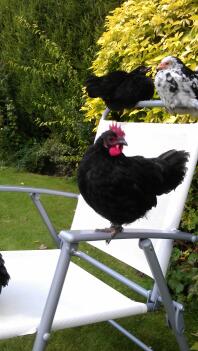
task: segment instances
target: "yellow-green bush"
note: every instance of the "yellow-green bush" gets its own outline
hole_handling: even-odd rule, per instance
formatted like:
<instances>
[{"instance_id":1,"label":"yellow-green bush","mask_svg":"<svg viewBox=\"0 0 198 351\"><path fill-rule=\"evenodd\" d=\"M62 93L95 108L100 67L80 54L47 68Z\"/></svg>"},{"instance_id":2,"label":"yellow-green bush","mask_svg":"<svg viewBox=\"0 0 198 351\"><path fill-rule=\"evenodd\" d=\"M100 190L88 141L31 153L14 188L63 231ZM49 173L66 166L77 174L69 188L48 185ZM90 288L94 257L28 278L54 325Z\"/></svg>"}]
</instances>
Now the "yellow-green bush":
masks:
<instances>
[{"instance_id":1,"label":"yellow-green bush","mask_svg":"<svg viewBox=\"0 0 198 351\"><path fill-rule=\"evenodd\" d=\"M162 58L168 55L172 55L177 56L185 62L191 69L195 69L198 64L197 60L198 44L197 46L198 30L198 9L196 0L178 0L174 1L166 0L128 0L120 7L115 9L106 19L106 30L98 41L99 50L93 63L91 69L96 75L102 75L110 71L120 69L130 71L138 65L144 63L152 65L154 77L156 65L160 62ZM137 117L149 122L158 121L174 122L179 119L181 121L190 121L190 116L171 116L160 109L156 109L148 110L144 113L136 111L128 111L128 114L132 120L137 120ZM86 98L86 102L82 109L85 110L86 120L99 119L105 106L100 99L94 99Z\"/></svg>"}]
</instances>

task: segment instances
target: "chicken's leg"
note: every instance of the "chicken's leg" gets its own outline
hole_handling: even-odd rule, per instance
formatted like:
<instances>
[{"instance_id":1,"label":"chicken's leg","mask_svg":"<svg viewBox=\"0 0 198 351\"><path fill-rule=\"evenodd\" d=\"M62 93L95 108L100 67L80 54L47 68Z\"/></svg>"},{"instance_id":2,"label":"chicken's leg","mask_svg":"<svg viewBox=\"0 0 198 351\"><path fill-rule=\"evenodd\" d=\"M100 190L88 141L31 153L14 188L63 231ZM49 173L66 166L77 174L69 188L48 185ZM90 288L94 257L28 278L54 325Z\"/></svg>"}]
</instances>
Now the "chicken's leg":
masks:
<instances>
[{"instance_id":1,"label":"chicken's leg","mask_svg":"<svg viewBox=\"0 0 198 351\"><path fill-rule=\"evenodd\" d=\"M123 227L121 225L115 224L111 224L111 226L107 228L100 229L96 229L96 231L105 232L110 234L110 238L106 240L106 243L109 244L112 238L113 238L119 233L123 231Z\"/></svg>"}]
</instances>

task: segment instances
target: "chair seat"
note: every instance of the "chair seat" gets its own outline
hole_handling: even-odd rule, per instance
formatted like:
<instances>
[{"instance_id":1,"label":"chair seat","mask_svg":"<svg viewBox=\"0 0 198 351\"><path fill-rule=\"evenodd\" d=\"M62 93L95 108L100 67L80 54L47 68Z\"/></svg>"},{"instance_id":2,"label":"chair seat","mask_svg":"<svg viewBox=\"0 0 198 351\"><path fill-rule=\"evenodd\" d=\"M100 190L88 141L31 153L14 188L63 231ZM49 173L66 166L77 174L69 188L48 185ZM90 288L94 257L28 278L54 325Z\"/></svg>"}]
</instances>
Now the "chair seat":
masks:
<instances>
[{"instance_id":1,"label":"chair seat","mask_svg":"<svg viewBox=\"0 0 198 351\"><path fill-rule=\"evenodd\" d=\"M54 272L60 251L57 248L52 250L47 250L5 251L2 253L9 273L11 277L9 284L2 292L0 296L0 339L4 338L35 333L38 326ZM147 309L146 304L133 301L123 295L71 262L69 268L67 278L65 282L53 324L53 330L88 324L131 315L146 313Z\"/></svg>"}]
</instances>

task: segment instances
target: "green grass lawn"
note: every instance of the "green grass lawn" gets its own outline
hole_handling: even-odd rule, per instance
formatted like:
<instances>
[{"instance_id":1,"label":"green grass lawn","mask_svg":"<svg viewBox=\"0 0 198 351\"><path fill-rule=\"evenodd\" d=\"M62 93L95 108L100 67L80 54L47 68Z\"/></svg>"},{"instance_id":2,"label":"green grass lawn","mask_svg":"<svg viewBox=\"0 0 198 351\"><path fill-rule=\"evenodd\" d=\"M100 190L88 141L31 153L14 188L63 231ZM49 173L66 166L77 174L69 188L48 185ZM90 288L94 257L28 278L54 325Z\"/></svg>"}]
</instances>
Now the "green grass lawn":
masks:
<instances>
[{"instance_id":1,"label":"green grass lawn","mask_svg":"<svg viewBox=\"0 0 198 351\"><path fill-rule=\"evenodd\" d=\"M1 225L0 240L0 250L17 249L38 249L42 244L49 248L53 248L55 246L53 241L50 237L30 198L27 194L7 193L0 192L0 221ZM133 344L125 337L107 323L101 323L93 325L53 332L47 349L49 351L115 351L138 351L138 347ZM122 325L132 331L149 345L156 351L177 351L178 349L172 333L165 325L166 324L163 311L135 317L126 318L122 320ZM0 185L9 185L41 187L72 192L78 192L78 190L75 179L67 179L56 177L51 177L38 175L22 172L9 168L0 168ZM76 199L68 199L43 195L42 197L44 205L50 215L57 230L69 228L75 208L76 203ZM85 243L82 248L112 267L122 273L127 272L127 276L134 278L139 282L143 283L145 287L149 287L150 283L150 279L139 275L126 265L117 263L114 259L110 258ZM0 341L0 351L30 351L32 347L34 336L26 336L13 339ZM196 340L195 334L198 328L198 313L188 308L185 313L186 327L186 334L190 345L194 344ZM97 276L115 287L120 291L130 296L135 296L129 289L121 285L94 268L90 268L88 264L84 263L79 263L90 271L95 273Z\"/></svg>"},{"instance_id":2,"label":"green grass lawn","mask_svg":"<svg viewBox=\"0 0 198 351\"><path fill-rule=\"evenodd\" d=\"M28 194L24 193L7 193L1 192L0 196L1 208L0 216L1 226L1 249L17 249L21 248L25 249L32 248L39 248L41 243L50 248L54 246L53 240L51 239L45 226ZM64 178L59 178L37 175L29 173L19 172L14 169L4 168L0 169L0 185L6 185L27 186L52 189L77 193L78 191L75 180L71 179L66 181ZM54 226L59 230L65 228L69 228L73 216L76 203L76 199L64 198L58 196L42 195L42 201L46 209L53 221Z\"/></svg>"}]
</instances>

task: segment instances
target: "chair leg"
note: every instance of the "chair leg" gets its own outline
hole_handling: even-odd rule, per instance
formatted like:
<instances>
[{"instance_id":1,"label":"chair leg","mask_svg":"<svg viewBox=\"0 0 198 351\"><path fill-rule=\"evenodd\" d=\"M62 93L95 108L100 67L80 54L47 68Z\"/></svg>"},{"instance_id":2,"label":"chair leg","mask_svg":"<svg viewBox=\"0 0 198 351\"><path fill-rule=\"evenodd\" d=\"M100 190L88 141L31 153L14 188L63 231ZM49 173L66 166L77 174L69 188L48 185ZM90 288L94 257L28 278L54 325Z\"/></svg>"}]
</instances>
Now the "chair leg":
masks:
<instances>
[{"instance_id":1,"label":"chair leg","mask_svg":"<svg viewBox=\"0 0 198 351\"><path fill-rule=\"evenodd\" d=\"M52 282L47 299L41 319L40 324L38 328L37 333L33 347L32 351L42 351L44 350L50 335L51 328L56 310L62 289L67 271L69 266L70 260L71 248L71 244L67 243L68 242L63 242L60 254L57 265Z\"/></svg>"},{"instance_id":2,"label":"chair leg","mask_svg":"<svg viewBox=\"0 0 198 351\"><path fill-rule=\"evenodd\" d=\"M177 309L171 298L166 282L164 277L153 246L150 239L140 239L139 246L143 249L148 262L159 290L164 306L168 316L168 320L177 340L178 346L179 344L180 351L189 351L189 347L188 347L186 339L183 333L184 331L184 327L181 316L182 311Z\"/></svg>"}]
</instances>

